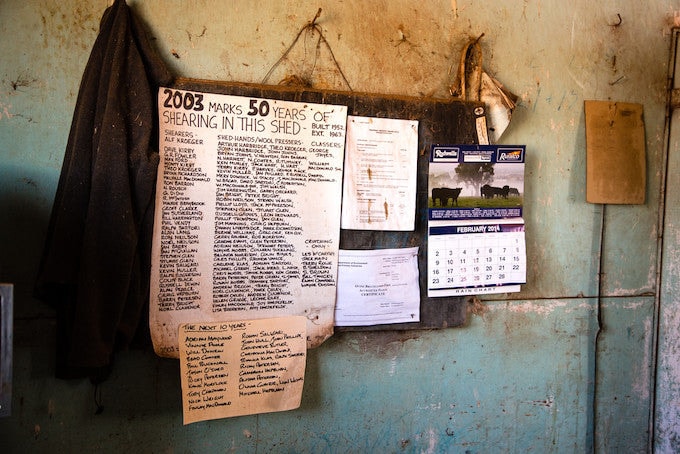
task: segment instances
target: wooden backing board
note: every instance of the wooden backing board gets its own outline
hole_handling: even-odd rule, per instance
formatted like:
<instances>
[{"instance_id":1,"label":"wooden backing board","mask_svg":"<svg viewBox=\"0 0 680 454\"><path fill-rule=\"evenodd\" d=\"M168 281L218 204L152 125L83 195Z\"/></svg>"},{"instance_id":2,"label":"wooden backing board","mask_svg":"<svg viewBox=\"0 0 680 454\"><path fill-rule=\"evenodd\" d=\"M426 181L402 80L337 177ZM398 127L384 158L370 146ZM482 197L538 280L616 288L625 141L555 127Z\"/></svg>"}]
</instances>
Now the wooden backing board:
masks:
<instances>
[{"instance_id":1,"label":"wooden backing board","mask_svg":"<svg viewBox=\"0 0 680 454\"><path fill-rule=\"evenodd\" d=\"M465 297L431 298L427 296L427 229L429 149L432 144L477 144L476 118L485 116L483 103L462 101L457 99L436 99L321 90L299 87L262 85L189 79L177 79L172 88L231 95L327 104L347 105L349 115L415 120L419 120L418 170L415 232L341 230L340 249L374 249L420 247L418 260L420 273L421 313L421 322L370 326L335 328L340 331L441 328L461 326L466 323L467 306Z\"/></svg>"},{"instance_id":2,"label":"wooden backing board","mask_svg":"<svg viewBox=\"0 0 680 454\"><path fill-rule=\"evenodd\" d=\"M643 114L642 104L603 101L585 101L586 140L587 158L586 200L590 203L625 204L645 204L646 175L645 136Z\"/></svg>"}]
</instances>

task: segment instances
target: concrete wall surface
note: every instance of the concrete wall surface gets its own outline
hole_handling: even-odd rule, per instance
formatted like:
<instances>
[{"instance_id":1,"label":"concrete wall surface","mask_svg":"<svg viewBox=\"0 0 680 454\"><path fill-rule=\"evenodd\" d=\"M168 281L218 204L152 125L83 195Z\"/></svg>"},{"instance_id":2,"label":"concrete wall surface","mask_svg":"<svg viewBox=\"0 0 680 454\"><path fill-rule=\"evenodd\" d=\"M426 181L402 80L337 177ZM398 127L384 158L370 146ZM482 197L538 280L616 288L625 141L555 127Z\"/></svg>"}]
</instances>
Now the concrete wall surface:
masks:
<instances>
[{"instance_id":1,"label":"concrete wall surface","mask_svg":"<svg viewBox=\"0 0 680 454\"><path fill-rule=\"evenodd\" d=\"M669 51L676 22L680 22L680 0L637 1L473 0L215 1L128 0L147 27L156 47L177 76L260 83L300 30L322 8L318 23L353 91L447 98L464 42L483 33L484 68L521 98L502 143L527 145L525 205L528 275L521 293L484 297L471 311L467 326L431 331L341 333L309 352L302 406L298 410L182 425L179 363L137 349L119 355L112 377L97 390L104 410L95 416L95 397L89 381L54 379L54 312L31 295L79 85L107 1L3 0L0 9L0 280L15 284L15 336L12 416L0 420L0 448L4 452L471 452L644 452L654 445L658 453L680 451L680 365L675 295L680 284L677 254L677 200L669 196L664 223L660 221L666 176L666 110ZM593 205L585 202L585 139L583 101L589 99L635 102L644 105L648 169L646 204L633 206ZM319 88L348 89L324 47L316 54L316 37L305 36L267 81L275 84L288 75L298 75ZM677 172L670 172L667 187L678 181ZM657 327L661 346L657 373ZM670 156L679 153L675 140Z\"/></svg>"}]
</instances>

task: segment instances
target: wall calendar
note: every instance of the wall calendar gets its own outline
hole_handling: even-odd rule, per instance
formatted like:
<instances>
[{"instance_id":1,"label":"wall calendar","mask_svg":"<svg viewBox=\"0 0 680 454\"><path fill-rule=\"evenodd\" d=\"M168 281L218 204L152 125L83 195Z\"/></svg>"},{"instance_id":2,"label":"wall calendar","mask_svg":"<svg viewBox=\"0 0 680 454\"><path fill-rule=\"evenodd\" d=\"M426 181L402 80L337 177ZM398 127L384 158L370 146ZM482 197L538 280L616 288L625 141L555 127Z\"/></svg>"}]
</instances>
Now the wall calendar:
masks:
<instances>
[{"instance_id":1,"label":"wall calendar","mask_svg":"<svg viewBox=\"0 0 680 454\"><path fill-rule=\"evenodd\" d=\"M455 145L449 146L433 145L430 156L428 188L429 195L428 224L428 296L433 297L516 292L520 291L520 284L526 283L526 255L524 222L522 216L525 146Z\"/></svg>"}]
</instances>

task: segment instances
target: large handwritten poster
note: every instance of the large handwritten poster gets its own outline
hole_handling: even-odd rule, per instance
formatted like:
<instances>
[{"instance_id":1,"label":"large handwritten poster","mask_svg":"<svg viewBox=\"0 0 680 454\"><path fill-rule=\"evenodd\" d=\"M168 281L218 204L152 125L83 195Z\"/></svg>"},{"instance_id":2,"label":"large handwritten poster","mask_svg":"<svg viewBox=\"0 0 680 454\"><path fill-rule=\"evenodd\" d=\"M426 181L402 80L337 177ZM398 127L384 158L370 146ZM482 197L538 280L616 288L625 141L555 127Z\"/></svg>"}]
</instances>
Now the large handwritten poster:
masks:
<instances>
[{"instance_id":1,"label":"large handwritten poster","mask_svg":"<svg viewBox=\"0 0 680 454\"><path fill-rule=\"evenodd\" d=\"M332 335L340 222L343 161L347 107L274 100L159 88L160 159L158 175L151 276L150 325L155 350L160 356L178 357L178 328L181 323L267 318L295 315L307 317L308 348L315 347Z\"/></svg>"}]
</instances>

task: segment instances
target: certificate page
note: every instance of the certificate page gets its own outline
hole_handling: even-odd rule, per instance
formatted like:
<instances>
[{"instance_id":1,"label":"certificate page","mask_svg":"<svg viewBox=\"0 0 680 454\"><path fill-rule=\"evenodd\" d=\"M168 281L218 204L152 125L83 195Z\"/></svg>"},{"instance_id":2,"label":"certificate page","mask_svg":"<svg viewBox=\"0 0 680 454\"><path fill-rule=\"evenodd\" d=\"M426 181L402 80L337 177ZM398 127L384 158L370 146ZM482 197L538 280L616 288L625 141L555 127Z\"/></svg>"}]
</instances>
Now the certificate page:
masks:
<instances>
[{"instance_id":1,"label":"certificate page","mask_svg":"<svg viewBox=\"0 0 680 454\"><path fill-rule=\"evenodd\" d=\"M416 322L420 321L420 300L418 258L418 247L412 248L372 250L340 250L338 273L338 294L335 313L335 326L362 326L397 323Z\"/></svg>"}]
</instances>

